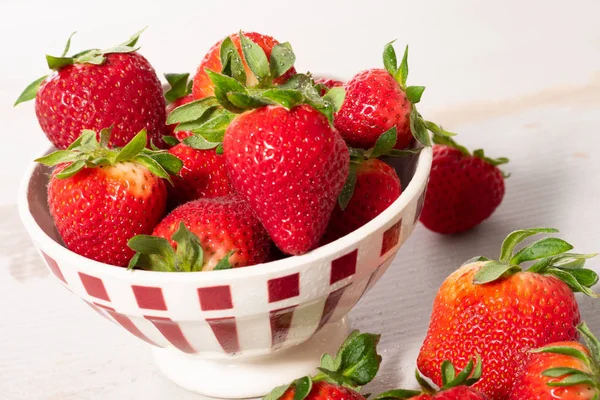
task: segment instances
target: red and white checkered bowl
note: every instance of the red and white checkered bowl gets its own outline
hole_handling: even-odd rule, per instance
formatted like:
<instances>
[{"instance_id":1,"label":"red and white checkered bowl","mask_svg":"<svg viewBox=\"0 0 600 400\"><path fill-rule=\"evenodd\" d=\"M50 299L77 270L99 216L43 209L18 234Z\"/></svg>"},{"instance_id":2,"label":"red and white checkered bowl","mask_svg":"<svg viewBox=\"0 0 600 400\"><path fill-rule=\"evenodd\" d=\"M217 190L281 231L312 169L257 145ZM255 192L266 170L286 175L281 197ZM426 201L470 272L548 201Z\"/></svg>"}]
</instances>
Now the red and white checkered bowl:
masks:
<instances>
[{"instance_id":1,"label":"red and white checkered bowl","mask_svg":"<svg viewBox=\"0 0 600 400\"><path fill-rule=\"evenodd\" d=\"M171 273L137 270L131 271L97 262L78 255L64 247L54 226L47 206L46 189L50 170L41 164L33 165L26 174L20 194L19 209L23 223L49 269L65 287L80 297L102 316L114 322L140 339L154 346L172 349L202 358L241 359L269 354L305 342L326 324L340 320L379 279L391 263L399 249L413 231L421 209L432 158L431 148L426 148L417 157L395 161L404 187L402 195L376 219L341 239L303 255L251 267L221 271L186 273Z\"/></svg>"}]
</instances>

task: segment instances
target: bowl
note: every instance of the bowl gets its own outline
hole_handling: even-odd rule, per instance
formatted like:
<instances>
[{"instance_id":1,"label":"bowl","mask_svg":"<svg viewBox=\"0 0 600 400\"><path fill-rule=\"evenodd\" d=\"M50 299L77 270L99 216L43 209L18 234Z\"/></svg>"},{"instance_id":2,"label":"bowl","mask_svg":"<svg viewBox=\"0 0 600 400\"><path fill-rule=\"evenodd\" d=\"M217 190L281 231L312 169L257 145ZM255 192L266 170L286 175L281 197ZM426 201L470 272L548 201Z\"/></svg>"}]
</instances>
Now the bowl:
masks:
<instances>
[{"instance_id":1,"label":"bowl","mask_svg":"<svg viewBox=\"0 0 600 400\"><path fill-rule=\"evenodd\" d=\"M170 273L127 269L108 265L85 258L65 248L54 226L47 204L46 189L51 169L40 164L32 165L24 177L19 196L19 214L36 248L57 281L84 301L97 313L153 347L155 361L162 372L180 386L205 395L223 398L244 398L262 396L274 387L304 375L313 373L323 352L334 352L348 333L346 315L360 299L382 276L414 229L422 207L432 159L432 148L425 148L417 155L392 161L403 183L402 195L379 216L359 229L340 239L303 255L245 268L210 272Z\"/></svg>"}]
</instances>

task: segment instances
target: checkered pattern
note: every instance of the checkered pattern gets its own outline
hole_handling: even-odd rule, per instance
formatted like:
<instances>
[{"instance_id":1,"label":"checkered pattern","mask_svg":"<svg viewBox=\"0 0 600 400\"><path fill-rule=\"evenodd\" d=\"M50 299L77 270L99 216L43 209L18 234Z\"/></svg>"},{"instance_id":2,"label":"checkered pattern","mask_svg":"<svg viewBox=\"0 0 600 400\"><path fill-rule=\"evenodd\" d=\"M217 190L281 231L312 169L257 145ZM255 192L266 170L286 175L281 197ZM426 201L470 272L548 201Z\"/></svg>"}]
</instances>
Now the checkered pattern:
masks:
<instances>
[{"instance_id":1,"label":"checkered pattern","mask_svg":"<svg viewBox=\"0 0 600 400\"><path fill-rule=\"evenodd\" d=\"M247 278L236 278L236 274L219 273L214 279L202 279L203 273L190 275L190 280L173 279L157 274L151 277L142 271L128 271L124 274L106 274L96 265L90 267L56 255L40 247L42 256L51 272L70 290L84 299L98 314L120 326L138 338L154 346L175 348L185 353L216 356L265 354L275 349L286 348L306 340L326 324L341 319L378 280L390 265L398 250L413 230L423 204L424 186L410 203L387 223L356 242L348 242L346 247L334 253L326 254L316 262L306 264L282 263L279 268L264 269L262 274L249 274Z\"/></svg>"}]
</instances>

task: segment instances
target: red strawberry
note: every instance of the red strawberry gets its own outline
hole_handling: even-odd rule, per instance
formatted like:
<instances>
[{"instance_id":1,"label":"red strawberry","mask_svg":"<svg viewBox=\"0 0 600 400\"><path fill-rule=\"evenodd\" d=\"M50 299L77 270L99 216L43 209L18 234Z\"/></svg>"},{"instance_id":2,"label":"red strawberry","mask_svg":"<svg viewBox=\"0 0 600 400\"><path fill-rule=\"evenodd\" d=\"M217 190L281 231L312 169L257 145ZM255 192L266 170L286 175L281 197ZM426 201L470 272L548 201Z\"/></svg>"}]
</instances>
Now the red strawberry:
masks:
<instances>
[{"instance_id":1,"label":"red strawberry","mask_svg":"<svg viewBox=\"0 0 600 400\"><path fill-rule=\"evenodd\" d=\"M564 342L554 343L540 349L535 350L533 355L525 367L525 372L521 374L512 390L509 400L528 400L532 399L547 400L557 399L574 400L596 399L600 398L600 344L584 322L577 328L588 343L587 347L577 342Z\"/></svg>"},{"instance_id":2,"label":"red strawberry","mask_svg":"<svg viewBox=\"0 0 600 400\"><path fill-rule=\"evenodd\" d=\"M131 266L137 265L146 269L172 271L210 271L208 270L242 267L263 263L268 259L271 242L267 233L244 201L234 196L209 199L205 198L189 202L175 209L156 226L151 237L140 235L129 242L130 247L142 254L149 254L147 249L160 245L162 255L172 247L178 251L170 260L156 259L133 259ZM204 254L199 257L192 257L189 243L197 243L196 253ZM155 236L167 239L157 245ZM191 256L194 261L189 261Z\"/></svg>"},{"instance_id":3,"label":"red strawberry","mask_svg":"<svg viewBox=\"0 0 600 400\"><path fill-rule=\"evenodd\" d=\"M305 400L364 400L365 398L359 393L349 388L320 381L313 384L311 389L304 399ZM292 387L285 392L285 394L280 397L280 400L295 400L296 389Z\"/></svg>"},{"instance_id":4,"label":"red strawberry","mask_svg":"<svg viewBox=\"0 0 600 400\"><path fill-rule=\"evenodd\" d=\"M346 141L350 146L365 149L373 147L378 138L392 127L396 127L397 135L397 142L394 148L401 149L409 147L413 140L413 134L423 145L429 145L430 141L427 130L444 136L451 135L432 122L424 121L416 109L415 104L419 102L425 88L421 86L406 86L408 71L407 59L408 49L407 47L401 64L397 67L396 55L392 45L388 44L384 51L384 64L386 69L371 69L359 73L345 84L346 98L341 108L335 116L335 126Z\"/></svg>"},{"instance_id":5,"label":"red strawberry","mask_svg":"<svg viewBox=\"0 0 600 400\"><path fill-rule=\"evenodd\" d=\"M471 155L467 149L457 144L452 139L436 137L434 140L446 145L435 145L433 149L433 159L427 193L421 215L420 220L426 227L437 233L450 234L466 231L479 224L490 216L501 203L505 192L505 186L503 173L497 166L508 162L507 158L492 159L485 156L483 150L477 150Z\"/></svg>"},{"instance_id":6,"label":"red strawberry","mask_svg":"<svg viewBox=\"0 0 600 400\"><path fill-rule=\"evenodd\" d=\"M173 185L169 187L169 194L175 204L182 204L189 201L201 198L209 198L225 196L232 193L232 190L229 183L225 166L225 156L216 153L215 149L200 150L192 148L183 143L181 143L169 149L169 153L179 158L183 162L183 166L177 175L172 178Z\"/></svg>"},{"instance_id":7,"label":"red strawberry","mask_svg":"<svg viewBox=\"0 0 600 400\"><path fill-rule=\"evenodd\" d=\"M170 89L165 92L165 97L168 102L166 109L166 114L168 115L176 108L189 103L195 100L191 93L192 86L191 85L192 81L188 82L189 73L185 73L183 74L165 74L166 79L170 85ZM167 125L170 134L180 140L182 140L191 135L192 133L188 131L175 131L177 124Z\"/></svg>"},{"instance_id":8,"label":"red strawberry","mask_svg":"<svg viewBox=\"0 0 600 400\"><path fill-rule=\"evenodd\" d=\"M530 356L529 350L555 342L573 340L577 337L576 326L580 320L579 308L572 291L579 291L591 296L596 296L589 288L599 279L596 273L582 267L588 255L565 253L574 247L560 239L552 237L545 238L514 252L516 245L527 237L543 232L557 232L553 229L531 229L512 232L503 243L500 260L494 261L481 257L464 265L446 279L435 298L429 329L417 361L420 372L438 384L442 383L440 368L445 359L457 365L465 365L471 354L481 354L483 365L482 379L474 386L493 399L506 399ZM527 271L523 271L519 264L529 261L538 261Z\"/></svg>"},{"instance_id":9,"label":"red strawberry","mask_svg":"<svg viewBox=\"0 0 600 400\"><path fill-rule=\"evenodd\" d=\"M477 364L472 360L467 364L464 370L457 373L451 362L447 361L444 363L440 372L443 377L443 385L438 392L416 372L416 377L422 388L422 391L397 389L385 392L375 397L375 400L400 400L404 399L417 400L488 400L487 396L470 386L477 382L481 376L481 358L477 357Z\"/></svg>"},{"instance_id":10,"label":"red strawberry","mask_svg":"<svg viewBox=\"0 0 600 400\"><path fill-rule=\"evenodd\" d=\"M164 214L167 196L167 190L161 178L168 178L168 172L175 173L181 166L181 161L163 151L151 151L144 149L147 134L143 130L121 152L106 148L110 133L106 130L101 133L101 145L96 140L96 132L86 130L78 141L72 145L68 151L57 152L36 160L49 166L58 165L53 173L48 186L48 204L57 229L67 248L87 258L118 266L125 266L134 253L127 247L127 240L138 234L150 233Z\"/></svg>"},{"instance_id":11,"label":"red strawberry","mask_svg":"<svg viewBox=\"0 0 600 400\"><path fill-rule=\"evenodd\" d=\"M365 152L357 149L352 149L351 165L348 179L332 215L322 243L328 243L344 236L366 224L390 206L400 195L402 191L400 180L394 168L374 157L388 154L396 142L396 137L393 128L381 136L374 148Z\"/></svg>"},{"instance_id":12,"label":"red strawberry","mask_svg":"<svg viewBox=\"0 0 600 400\"><path fill-rule=\"evenodd\" d=\"M193 95L195 99L201 99L207 97L213 96L215 85L207 74L205 69L209 69L216 72L221 72L223 67L221 61L221 46L223 42L222 40L211 47L199 66L193 81ZM269 59L274 46L280 43L272 37L254 32L243 33L261 48ZM236 48L242 60L246 75L245 85L249 86L254 86L259 82L251 71L243 54L239 34L235 33L228 37ZM274 80L274 84L280 84L288 80L290 76L295 75L295 69L292 67L283 75Z\"/></svg>"},{"instance_id":13,"label":"red strawberry","mask_svg":"<svg viewBox=\"0 0 600 400\"><path fill-rule=\"evenodd\" d=\"M326 229L329 219L348 174L349 158L347 147L336 131L332 129L326 117L308 105L300 105L288 110L278 106L263 107L240 115L234 119L227 129L223 143L230 179L237 192L244 197L261 221L278 247L286 253L294 255L302 254L317 246Z\"/></svg>"},{"instance_id":14,"label":"red strawberry","mask_svg":"<svg viewBox=\"0 0 600 400\"><path fill-rule=\"evenodd\" d=\"M315 83L320 89L320 94L321 96L325 95L328 90L334 87L342 87L344 86L344 82L338 80L332 79L321 78L316 80L315 79Z\"/></svg>"},{"instance_id":15,"label":"red strawberry","mask_svg":"<svg viewBox=\"0 0 600 400\"><path fill-rule=\"evenodd\" d=\"M147 131L148 144L162 145L162 136L165 132L165 104L161 84L154 70L145 58L136 52L134 47L139 37L139 32L127 42L112 49L86 51L74 57L47 57L49 67L56 72L35 82L27 88L16 103L36 98L36 114L42 129L53 144L60 149L66 149L80 134L83 129L98 130L113 126L110 146L125 146L142 128Z\"/></svg>"}]
</instances>

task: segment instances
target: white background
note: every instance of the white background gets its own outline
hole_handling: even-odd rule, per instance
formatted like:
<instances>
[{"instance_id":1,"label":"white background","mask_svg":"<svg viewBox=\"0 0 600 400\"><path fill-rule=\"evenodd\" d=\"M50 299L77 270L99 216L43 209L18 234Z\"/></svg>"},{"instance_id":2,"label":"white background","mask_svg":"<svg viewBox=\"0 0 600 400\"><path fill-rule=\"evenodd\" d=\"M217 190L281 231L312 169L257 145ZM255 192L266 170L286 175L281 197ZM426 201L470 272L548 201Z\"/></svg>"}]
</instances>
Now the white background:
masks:
<instances>
[{"instance_id":1,"label":"white background","mask_svg":"<svg viewBox=\"0 0 600 400\"><path fill-rule=\"evenodd\" d=\"M425 116L460 134L460 140L470 147L483 146L492 156L508 156L512 161L504 168L511 173L504 202L490 219L471 232L453 237L439 236L419 226L381 281L351 313L354 327L383 333L381 348L385 361L381 374L367 390L375 393L399 385L413 386L414 360L426 330L432 299L443 279L467 258L481 254L496 257L501 239L513 229L537 226L554 226L581 252L600 252L600 148L596 143L600 133L600 8L599 0L575 1L377 1L198 1L186 3L174 1L52 1L44 2L0 0L0 126L4 141L0 146L0 328L0 400L198 399L164 379L153 364L147 346L97 316L52 280L31 246L15 212L16 191L23 168L48 144L35 119L32 102L13 109L12 104L26 84L46 73L44 53L60 54L70 32L77 30L73 50L117 44L145 25L150 26L141 39L142 51L159 73L193 71L213 42L238 29L261 31L293 44L298 60L296 69L348 78L361 69L381 66L381 49L386 42L396 38L399 50L407 42L411 47L409 84L427 85L420 109ZM596 333L600 334L600 302L582 299L582 314ZM592 260L589 265L599 272L600 260Z\"/></svg>"}]
</instances>

